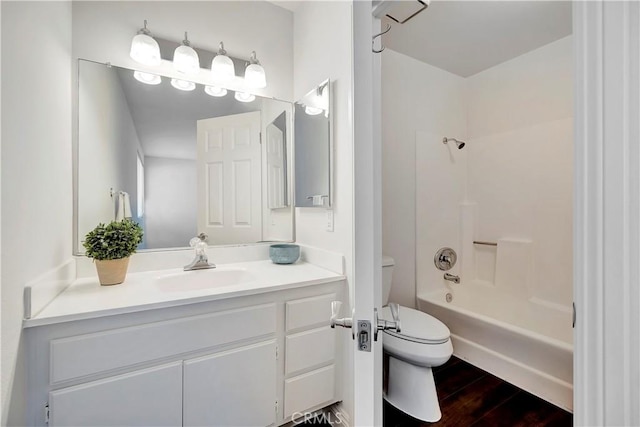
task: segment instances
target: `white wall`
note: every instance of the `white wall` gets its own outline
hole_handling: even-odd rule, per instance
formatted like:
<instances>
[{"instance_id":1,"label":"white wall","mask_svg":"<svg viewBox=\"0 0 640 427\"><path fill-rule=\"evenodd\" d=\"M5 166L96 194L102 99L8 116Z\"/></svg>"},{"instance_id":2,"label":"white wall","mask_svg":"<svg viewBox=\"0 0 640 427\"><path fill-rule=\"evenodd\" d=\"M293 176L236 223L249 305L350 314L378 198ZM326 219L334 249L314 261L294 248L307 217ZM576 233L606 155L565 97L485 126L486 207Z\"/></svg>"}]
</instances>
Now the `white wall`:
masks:
<instances>
[{"instance_id":1,"label":"white wall","mask_svg":"<svg viewBox=\"0 0 640 427\"><path fill-rule=\"evenodd\" d=\"M197 186L196 161L192 160L172 159L146 156L144 160L145 178L145 234L146 248L187 247L191 238L197 236Z\"/></svg>"},{"instance_id":2,"label":"white wall","mask_svg":"<svg viewBox=\"0 0 640 427\"><path fill-rule=\"evenodd\" d=\"M265 1L217 1L213 2L183 1L150 2L146 1L80 1L73 3L73 48L74 58L82 58L129 68L140 69L145 68L128 57L131 40L146 19L153 36L177 42L182 41L185 31L189 32L189 38L193 46L217 53L219 41L224 41L227 54L247 60L254 49L267 74L268 87L254 93L286 100L292 100L293 13ZM172 76L176 75L170 63L160 67L162 75ZM207 72L194 81L206 83Z\"/></svg>"},{"instance_id":3,"label":"white wall","mask_svg":"<svg viewBox=\"0 0 640 427\"><path fill-rule=\"evenodd\" d=\"M296 208L296 240L300 243L314 246L343 254L346 262L346 272L351 294L353 290L353 148L352 109L352 16L351 3L347 1L325 2L319 1L299 2L294 15L294 99L299 99L320 83L328 78L332 81L333 110L334 164L334 232L326 231L326 213L324 209L304 208ZM353 399L352 369L353 347L349 334L344 334L345 367L343 389L343 402L346 412L352 415ZM349 307L343 307L344 316L351 311Z\"/></svg>"},{"instance_id":4,"label":"white wall","mask_svg":"<svg viewBox=\"0 0 640 427\"><path fill-rule=\"evenodd\" d=\"M435 252L441 245L456 248L458 227L458 194L456 189L464 174L465 150L457 150L441 143L444 136L465 139L466 133L465 79L386 48L382 55L382 134L383 140L382 163L382 195L383 253L393 257L396 263L394 271L390 300L408 307L415 307L417 265L430 273L430 277L439 279L432 261ZM416 262L416 235L418 231L428 236L422 247L423 256ZM416 179L427 192L425 198L418 198L424 204L416 206ZM416 174L416 163L420 166Z\"/></svg>"},{"instance_id":5,"label":"white wall","mask_svg":"<svg viewBox=\"0 0 640 427\"><path fill-rule=\"evenodd\" d=\"M569 308L572 301L572 293L573 149L573 70L572 37L569 36L468 78L468 201L477 203L474 232L476 239L495 242L499 239L518 239L532 242L531 259L513 260L514 264L533 262L533 270L528 289L505 289ZM486 271L486 267L478 263L492 263L491 257L476 260L476 267ZM475 247L475 253L483 249Z\"/></svg>"},{"instance_id":6,"label":"white wall","mask_svg":"<svg viewBox=\"0 0 640 427\"><path fill-rule=\"evenodd\" d=\"M2 2L2 82L2 163L1 167L2 197L2 297L1 308L2 330L1 371L2 425L22 425L24 421L24 378L21 333L24 284L68 261L72 254L71 133L71 2ZM30 29L25 32L25 22Z\"/></svg>"},{"instance_id":7,"label":"white wall","mask_svg":"<svg viewBox=\"0 0 640 427\"><path fill-rule=\"evenodd\" d=\"M131 207L135 217L137 205L137 154L144 156L130 110L116 70L98 64L82 62L81 67L79 98L80 121L79 128L79 137L83 142L78 151L79 164L78 195L79 213L78 222L78 249L83 253L82 243L86 234L99 223L107 223L115 219L115 209L117 196L110 197L110 189L129 192Z\"/></svg>"}]
</instances>

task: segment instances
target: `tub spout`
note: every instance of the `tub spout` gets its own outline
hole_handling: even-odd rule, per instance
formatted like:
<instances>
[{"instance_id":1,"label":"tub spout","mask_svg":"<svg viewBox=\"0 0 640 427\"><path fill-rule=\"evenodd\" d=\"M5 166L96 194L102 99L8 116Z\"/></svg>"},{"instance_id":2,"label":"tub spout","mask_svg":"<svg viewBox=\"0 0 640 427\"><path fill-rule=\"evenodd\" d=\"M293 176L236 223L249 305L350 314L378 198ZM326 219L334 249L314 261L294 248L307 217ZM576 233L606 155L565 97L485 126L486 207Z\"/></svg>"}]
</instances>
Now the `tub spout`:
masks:
<instances>
[{"instance_id":1,"label":"tub spout","mask_svg":"<svg viewBox=\"0 0 640 427\"><path fill-rule=\"evenodd\" d=\"M458 276L447 273L444 274L444 279L448 281L450 281L456 284L459 284L460 282L460 277Z\"/></svg>"}]
</instances>

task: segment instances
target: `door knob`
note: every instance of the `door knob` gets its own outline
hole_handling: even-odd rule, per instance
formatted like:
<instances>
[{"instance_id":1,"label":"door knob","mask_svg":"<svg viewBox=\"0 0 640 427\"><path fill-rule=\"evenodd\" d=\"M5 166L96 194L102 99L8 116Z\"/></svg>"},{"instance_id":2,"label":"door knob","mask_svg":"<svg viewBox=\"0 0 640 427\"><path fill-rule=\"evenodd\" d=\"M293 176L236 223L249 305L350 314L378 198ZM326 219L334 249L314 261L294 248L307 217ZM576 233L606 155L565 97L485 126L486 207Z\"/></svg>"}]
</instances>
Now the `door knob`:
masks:
<instances>
[{"instance_id":1,"label":"door knob","mask_svg":"<svg viewBox=\"0 0 640 427\"><path fill-rule=\"evenodd\" d=\"M374 338L377 342L378 331L383 330L393 330L398 333L401 332L401 323L399 313L399 305L396 303L389 303L388 307L389 306L393 320L389 321L384 319L379 319L377 309L376 309L374 314L375 318L376 327L374 333Z\"/></svg>"},{"instance_id":2,"label":"door knob","mask_svg":"<svg viewBox=\"0 0 640 427\"><path fill-rule=\"evenodd\" d=\"M331 304L331 310L332 312L330 320L331 328L335 328L335 326L340 326L346 328L352 328L353 322L353 318L340 318L338 317L341 311L342 302L338 301L333 301Z\"/></svg>"}]
</instances>

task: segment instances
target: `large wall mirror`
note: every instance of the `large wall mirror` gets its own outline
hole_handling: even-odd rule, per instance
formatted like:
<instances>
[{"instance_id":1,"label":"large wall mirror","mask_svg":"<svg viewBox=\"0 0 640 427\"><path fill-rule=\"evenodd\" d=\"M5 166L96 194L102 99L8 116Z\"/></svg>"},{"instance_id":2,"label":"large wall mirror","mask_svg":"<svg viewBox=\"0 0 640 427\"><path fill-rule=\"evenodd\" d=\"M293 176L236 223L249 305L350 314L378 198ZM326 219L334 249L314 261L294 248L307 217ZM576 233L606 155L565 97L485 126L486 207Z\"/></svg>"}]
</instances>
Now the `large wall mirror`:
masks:
<instances>
[{"instance_id":1,"label":"large wall mirror","mask_svg":"<svg viewBox=\"0 0 640 427\"><path fill-rule=\"evenodd\" d=\"M331 178L332 174L331 99L331 88L330 81L326 80L314 88L301 99L295 103L295 160L296 192L295 203L296 207L322 207L327 208L332 206L332 185Z\"/></svg>"},{"instance_id":2,"label":"large wall mirror","mask_svg":"<svg viewBox=\"0 0 640 427\"><path fill-rule=\"evenodd\" d=\"M162 78L158 84L145 84L135 79L133 70L79 60L79 79L76 201L77 253L81 253L84 236L100 222L107 222L128 214L143 227L145 235L140 250L187 247L190 239L202 232L207 233L209 245L232 245L271 241L292 241L294 236L292 191L292 103L259 97L237 100L232 90L225 93L206 93L203 85L195 84L194 90L179 90L171 85L171 78Z\"/></svg>"}]
</instances>

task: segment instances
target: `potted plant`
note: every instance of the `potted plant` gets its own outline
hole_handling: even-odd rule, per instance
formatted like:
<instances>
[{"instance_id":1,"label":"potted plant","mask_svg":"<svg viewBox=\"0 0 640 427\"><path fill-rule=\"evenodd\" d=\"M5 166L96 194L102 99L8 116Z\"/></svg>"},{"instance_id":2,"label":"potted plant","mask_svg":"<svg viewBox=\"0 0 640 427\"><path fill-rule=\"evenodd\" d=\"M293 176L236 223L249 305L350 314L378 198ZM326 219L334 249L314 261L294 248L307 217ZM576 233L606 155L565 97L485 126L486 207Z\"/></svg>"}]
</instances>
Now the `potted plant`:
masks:
<instances>
[{"instance_id":1,"label":"potted plant","mask_svg":"<svg viewBox=\"0 0 640 427\"><path fill-rule=\"evenodd\" d=\"M95 260L97 271L101 285L113 285L122 283L125 278L128 266L130 255L135 252L137 247L142 240L143 232L142 228L136 223L127 218L121 221L113 221L106 225L101 223L93 230L86 235L83 245L86 250L86 255Z\"/></svg>"}]
</instances>

